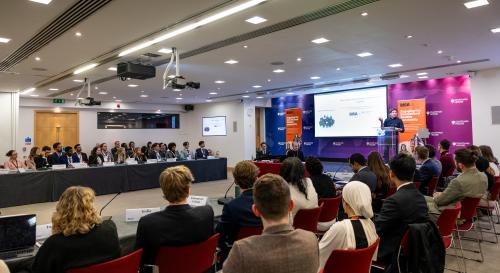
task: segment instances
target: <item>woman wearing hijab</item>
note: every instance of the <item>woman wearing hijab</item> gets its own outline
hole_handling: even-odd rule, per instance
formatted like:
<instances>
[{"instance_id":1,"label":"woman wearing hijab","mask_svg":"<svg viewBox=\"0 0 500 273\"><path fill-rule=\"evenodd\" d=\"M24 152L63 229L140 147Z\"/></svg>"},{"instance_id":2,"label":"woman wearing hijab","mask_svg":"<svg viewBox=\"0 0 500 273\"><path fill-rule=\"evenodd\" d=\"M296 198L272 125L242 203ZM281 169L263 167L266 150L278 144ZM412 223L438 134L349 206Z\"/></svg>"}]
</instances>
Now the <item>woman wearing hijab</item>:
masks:
<instances>
[{"instance_id":1,"label":"woman wearing hijab","mask_svg":"<svg viewBox=\"0 0 500 273\"><path fill-rule=\"evenodd\" d=\"M365 248L375 243L378 237L374 223L369 219L373 217L371 193L370 188L364 183L357 181L351 181L343 189L342 196L344 209L348 216L348 219L335 223L325 234L319 243L320 259L320 269L324 268L325 265L333 250L351 250ZM377 250L372 259L376 260L377 255Z\"/></svg>"}]
</instances>

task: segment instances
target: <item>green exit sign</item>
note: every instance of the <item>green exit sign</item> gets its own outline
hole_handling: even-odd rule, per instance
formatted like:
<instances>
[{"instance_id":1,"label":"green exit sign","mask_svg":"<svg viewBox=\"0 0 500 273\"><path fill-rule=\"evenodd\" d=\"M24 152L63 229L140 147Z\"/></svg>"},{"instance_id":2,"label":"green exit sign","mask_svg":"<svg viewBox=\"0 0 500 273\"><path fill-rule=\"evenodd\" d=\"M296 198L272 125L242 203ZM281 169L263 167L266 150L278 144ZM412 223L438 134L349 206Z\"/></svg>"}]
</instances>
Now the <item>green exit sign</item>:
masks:
<instances>
[{"instance_id":1,"label":"green exit sign","mask_svg":"<svg viewBox=\"0 0 500 273\"><path fill-rule=\"evenodd\" d=\"M53 103L65 103L65 99L53 99Z\"/></svg>"}]
</instances>

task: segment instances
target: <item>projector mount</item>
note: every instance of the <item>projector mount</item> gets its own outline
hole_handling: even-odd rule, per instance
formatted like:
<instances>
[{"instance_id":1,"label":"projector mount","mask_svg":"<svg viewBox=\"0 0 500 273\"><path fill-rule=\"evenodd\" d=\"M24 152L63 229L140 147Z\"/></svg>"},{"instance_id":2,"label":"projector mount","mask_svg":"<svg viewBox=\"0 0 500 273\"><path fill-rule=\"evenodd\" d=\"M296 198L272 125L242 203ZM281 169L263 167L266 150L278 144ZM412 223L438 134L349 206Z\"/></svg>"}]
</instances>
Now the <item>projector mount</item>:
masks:
<instances>
[{"instance_id":1,"label":"projector mount","mask_svg":"<svg viewBox=\"0 0 500 273\"><path fill-rule=\"evenodd\" d=\"M85 78L82 86L80 90L77 94L77 99L75 102L75 106L82 106L82 105L86 106L90 106L101 105L101 101L95 101L91 96L91 84L89 79ZM87 86L87 97L85 98L81 98L80 96L81 94L85 89Z\"/></svg>"},{"instance_id":2,"label":"projector mount","mask_svg":"<svg viewBox=\"0 0 500 273\"><path fill-rule=\"evenodd\" d=\"M170 87L175 91L179 91L186 88L186 86L190 88L196 89L200 89L200 82L191 82L193 81L187 82L185 77L180 75L180 61L179 54L177 48L173 47L170 61L167 66L163 75L163 89ZM168 76L170 69L175 61L175 76L171 78Z\"/></svg>"}]
</instances>

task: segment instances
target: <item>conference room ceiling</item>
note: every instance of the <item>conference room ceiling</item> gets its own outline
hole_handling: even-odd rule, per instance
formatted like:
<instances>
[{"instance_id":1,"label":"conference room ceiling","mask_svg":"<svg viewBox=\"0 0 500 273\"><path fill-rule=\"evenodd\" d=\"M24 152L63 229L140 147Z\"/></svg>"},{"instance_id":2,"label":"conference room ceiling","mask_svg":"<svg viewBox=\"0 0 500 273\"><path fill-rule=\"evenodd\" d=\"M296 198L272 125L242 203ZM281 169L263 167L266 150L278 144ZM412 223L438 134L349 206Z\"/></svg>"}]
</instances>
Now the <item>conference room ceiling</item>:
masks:
<instances>
[{"instance_id":1,"label":"conference room ceiling","mask_svg":"<svg viewBox=\"0 0 500 273\"><path fill-rule=\"evenodd\" d=\"M138 51L121 58L117 57L118 53L139 43L148 35L166 28L184 26L183 21L245 1L217 0L191 0L175 1L153 0L115 0L106 4L90 16L30 56L6 71L0 71L0 91L15 91L37 86L36 91L22 96L29 97L74 99L81 84L73 81L85 78L103 82L92 86L92 95L96 100L172 104L204 103L208 99L215 101L240 99L247 96L251 99L281 96L298 86L305 87L307 93L421 80L416 73L425 72L432 79L500 66L500 33L494 34L489 30L500 27L500 0L490 0L490 5L469 10L464 7L465 0L382 0L378 1L286 0L270 0L244 11ZM188 89L181 92L162 89L162 75L166 65L157 66L157 78L143 81L139 80L121 81L108 69L123 61L138 61L157 64L167 62L171 55L158 53L159 48L177 47L181 55L236 36L247 34L308 13L343 3L361 6L356 8L270 33L259 35L207 51L203 51L181 60L181 72L187 79L202 83L199 90ZM0 43L0 61L5 59L64 11L79 1L75 0L54 0L48 5L39 4L26 0L3 0L0 5L0 37L11 38L9 43ZM101 63L98 67L78 75L71 74L75 69L93 62ZM379 76L398 72L409 77L389 81L377 80ZM255 25L244 21L256 15L268 20ZM316 45L310 41L322 37L331 41ZM330 87L314 88L314 84L320 85L326 83L337 83ZM346 84L366 77L373 80L354 84ZM373 56L362 58L356 55L363 52L371 52ZM144 57L143 53L154 53L162 56L154 58ZM229 60L237 60L238 64L225 64ZM388 67L392 64L402 64L402 67ZM277 69L285 70L281 73L273 73ZM270 65L281 61L283 65ZM214 81L225 81L221 85ZM127 87L132 84L138 87Z\"/></svg>"}]
</instances>

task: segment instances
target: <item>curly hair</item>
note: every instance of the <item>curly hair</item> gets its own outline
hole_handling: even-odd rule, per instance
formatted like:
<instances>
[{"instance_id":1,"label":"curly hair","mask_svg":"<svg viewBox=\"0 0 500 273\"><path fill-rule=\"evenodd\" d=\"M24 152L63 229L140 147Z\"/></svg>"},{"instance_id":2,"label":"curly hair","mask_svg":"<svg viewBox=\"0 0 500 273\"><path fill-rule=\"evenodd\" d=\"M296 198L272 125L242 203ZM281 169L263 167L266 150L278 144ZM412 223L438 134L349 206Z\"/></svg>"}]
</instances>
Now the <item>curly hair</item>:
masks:
<instances>
[{"instance_id":1,"label":"curly hair","mask_svg":"<svg viewBox=\"0 0 500 273\"><path fill-rule=\"evenodd\" d=\"M100 224L102 220L98 214L94 206L95 194L91 188L78 186L73 186L66 189L61 196L52 217L52 230L53 234L57 234L62 233L64 236L68 236L76 234L86 234L94 228L96 224Z\"/></svg>"},{"instance_id":2,"label":"curly hair","mask_svg":"<svg viewBox=\"0 0 500 273\"><path fill-rule=\"evenodd\" d=\"M283 163L280 169L280 176L286 180L291 186L296 186L299 191L303 194L307 200L309 200L307 194L307 184L305 178L305 168L299 158L293 157L289 157L283 161Z\"/></svg>"}]
</instances>

